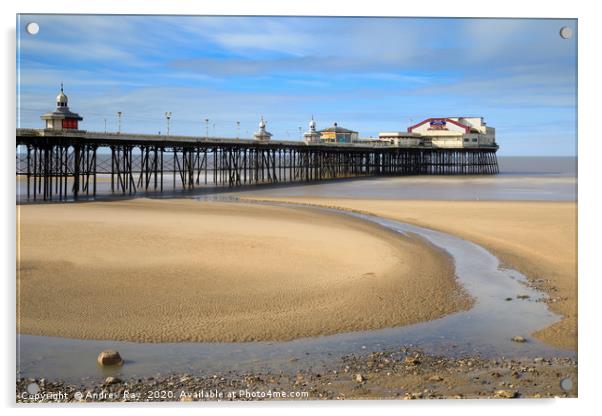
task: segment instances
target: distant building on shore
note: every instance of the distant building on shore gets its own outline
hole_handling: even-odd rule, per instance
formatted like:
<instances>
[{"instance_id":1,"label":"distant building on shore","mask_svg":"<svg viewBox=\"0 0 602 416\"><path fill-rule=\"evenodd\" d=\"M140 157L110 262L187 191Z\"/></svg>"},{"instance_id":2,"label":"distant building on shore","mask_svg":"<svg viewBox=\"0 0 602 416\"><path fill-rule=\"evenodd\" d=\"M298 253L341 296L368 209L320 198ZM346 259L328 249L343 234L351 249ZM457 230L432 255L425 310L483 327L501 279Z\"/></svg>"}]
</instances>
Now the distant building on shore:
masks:
<instances>
[{"instance_id":1,"label":"distant building on shore","mask_svg":"<svg viewBox=\"0 0 602 416\"><path fill-rule=\"evenodd\" d=\"M266 130L266 123L263 118L263 115L260 120L259 126L259 130L253 136L255 140L262 141L267 141L271 139L272 135L271 133Z\"/></svg>"},{"instance_id":2,"label":"distant building on shore","mask_svg":"<svg viewBox=\"0 0 602 416\"><path fill-rule=\"evenodd\" d=\"M60 91L56 98L56 108L54 111L46 113L41 116L41 119L45 121L45 129L56 130L78 130L78 122L84 119L78 114L70 111L68 105L68 97L64 94L63 85L62 83Z\"/></svg>"},{"instance_id":3,"label":"distant building on shore","mask_svg":"<svg viewBox=\"0 0 602 416\"><path fill-rule=\"evenodd\" d=\"M495 145L495 129L486 125L483 117L445 117L443 118L429 118L409 127L406 132L385 132L379 133L379 139L388 143L393 146L406 147L463 148L468 147L491 146Z\"/></svg>"},{"instance_id":4,"label":"distant building on shore","mask_svg":"<svg viewBox=\"0 0 602 416\"><path fill-rule=\"evenodd\" d=\"M326 143L351 143L357 140L358 136L358 132L354 131L341 127L335 122L332 127L327 128L319 131L320 135L320 141Z\"/></svg>"}]
</instances>

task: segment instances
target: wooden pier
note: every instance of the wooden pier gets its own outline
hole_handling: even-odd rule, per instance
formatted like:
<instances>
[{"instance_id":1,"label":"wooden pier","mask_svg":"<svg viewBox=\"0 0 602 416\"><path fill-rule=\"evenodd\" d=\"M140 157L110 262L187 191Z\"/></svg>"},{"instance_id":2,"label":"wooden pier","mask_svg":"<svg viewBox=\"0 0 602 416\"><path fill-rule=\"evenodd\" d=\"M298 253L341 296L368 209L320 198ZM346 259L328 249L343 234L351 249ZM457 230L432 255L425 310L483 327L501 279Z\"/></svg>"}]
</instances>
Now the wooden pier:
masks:
<instances>
[{"instance_id":1,"label":"wooden pier","mask_svg":"<svg viewBox=\"0 0 602 416\"><path fill-rule=\"evenodd\" d=\"M478 175L499 173L496 155L498 145L465 148L401 147L358 144L307 144L303 142L270 140L265 142L244 139L104 133L77 131L55 131L39 129L16 129L17 155L17 175L26 179L26 199L31 200L77 199L81 195L96 196L99 175L110 176L110 190L116 194L134 194L138 192L163 192L167 186L164 179L169 179L172 189L193 189L212 186L240 187L245 185L312 182L342 178L375 176L428 175Z\"/></svg>"}]
</instances>

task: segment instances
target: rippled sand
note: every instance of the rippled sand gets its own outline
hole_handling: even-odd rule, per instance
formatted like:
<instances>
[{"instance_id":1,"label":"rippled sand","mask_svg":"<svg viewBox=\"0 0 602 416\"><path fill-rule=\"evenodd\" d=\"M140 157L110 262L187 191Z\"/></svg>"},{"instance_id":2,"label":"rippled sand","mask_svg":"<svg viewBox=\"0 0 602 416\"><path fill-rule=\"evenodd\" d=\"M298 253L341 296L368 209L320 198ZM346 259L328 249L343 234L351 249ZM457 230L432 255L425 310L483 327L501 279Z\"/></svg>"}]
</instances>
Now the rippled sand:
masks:
<instances>
[{"instance_id":1,"label":"rippled sand","mask_svg":"<svg viewBox=\"0 0 602 416\"><path fill-rule=\"evenodd\" d=\"M19 206L18 330L22 333L92 339L109 339L150 342L288 340L295 338L403 325L432 319L470 307L471 301L456 283L450 258L418 238L406 238L357 219L305 209L177 200L137 200L123 201Z\"/></svg>"},{"instance_id":2,"label":"rippled sand","mask_svg":"<svg viewBox=\"0 0 602 416\"><path fill-rule=\"evenodd\" d=\"M551 300L548 304L552 310L562 315L564 319L535 333L536 337L554 346L576 350L577 346L577 204L573 202L523 201L404 201L348 198L274 197L262 197L257 193L256 197L261 199L313 204L361 211L453 234L475 242L485 247L500 258L502 262L526 275L534 285L548 293Z\"/></svg>"}]
</instances>

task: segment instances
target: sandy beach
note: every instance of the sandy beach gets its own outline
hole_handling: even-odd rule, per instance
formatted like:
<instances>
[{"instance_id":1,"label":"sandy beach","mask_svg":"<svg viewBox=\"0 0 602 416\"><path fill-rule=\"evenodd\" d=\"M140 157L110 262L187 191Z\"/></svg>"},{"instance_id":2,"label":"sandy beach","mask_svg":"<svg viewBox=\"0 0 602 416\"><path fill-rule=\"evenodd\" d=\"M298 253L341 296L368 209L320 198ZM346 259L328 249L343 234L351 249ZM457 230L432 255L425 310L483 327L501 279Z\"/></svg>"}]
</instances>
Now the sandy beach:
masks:
<instances>
[{"instance_id":1,"label":"sandy beach","mask_svg":"<svg viewBox=\"0 0 602 416\"><path fill-rule=\"evenodd\" d=\"M471 300L457 284L449 256L416 237L405 238L379 227L356 219L306 209L178 200L135 199L124 201L19 206L18 332L27 334L89 339L108 339L145 342L287 340L303 337L404 325L434 319L471 306Z\"/></svg>"},{"instance_id":2,"label":"sandy beach","mask_svg":"<svg viewBox=\"0 0 602 416\"><path fill-rule=\"evenodd\" d=\"M537 338L553 346L577 350L577 204L572 202L526 201L422 201L297 197L257 197L256 199L304 203L360 211L454 234L481 245L491 251L505 264L525 274L533 285L549 294L549 307L564 317L561 321L532 334Z\"/></svg>"}]
</instances>

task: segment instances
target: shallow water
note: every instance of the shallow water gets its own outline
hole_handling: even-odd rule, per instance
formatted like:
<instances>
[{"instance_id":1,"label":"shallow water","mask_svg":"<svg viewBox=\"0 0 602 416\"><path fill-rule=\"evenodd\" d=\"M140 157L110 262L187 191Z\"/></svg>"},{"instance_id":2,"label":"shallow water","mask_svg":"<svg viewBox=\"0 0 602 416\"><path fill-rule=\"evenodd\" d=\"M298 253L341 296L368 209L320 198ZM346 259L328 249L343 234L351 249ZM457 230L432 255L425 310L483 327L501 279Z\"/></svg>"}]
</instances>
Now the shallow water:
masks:
<instances>
[{"instance_id":1,"label":"shallow water","mask_svg":"<svg viewBox=\"0 0 602 416\"><path fill-rule=\"evenodd\" d=\"M459 176L419 176L373 177L346 179L319 183L307 183L244 186L235 190L225 187L215 187L209 184L204 186L204 176L200 178L201 186L193 190L182 190L177 176L175 182L172 174L164 173L164 193L152 192L122 195L118 193L112 194L110 188L110 175L100 175L97 187L98 199L117 197L191 197L211 194L230 193L249 196L289 196L367 198L386 199L469 200L546 200L572 201L577 199L576 157L499 157L501 175ZM22 177L16 184L17 192L17 202L31 202L26 199L27 183ZM95 199L82 194L80 200Z\"/></svg>"},{"instance_id":2,"label":"shallow water","mask_svg":"<svg viewBox=\"0 0 602 416\"><path fill-rule=\"evenodd\" d=\"M22 335L18 337L17 360L20 376L33 377L59 378L71 381L115 375L126 377L144 377L177 372L181 373L208 374L219 372L285 371L306 368L327 366L342 355L414 345L428 352L453 356L472 354L494 357L575 356L572 352L552 348L529 337L531 333L560 319L541 301L543 294L525 284L526 278L517 271L499 268L499 260L480 246L451 235L399 222L366 215L340 211L341 215L349 215L379 224L402 234L411 233L421 236L434 245L447 251L454 258L456 276L466 290L476 301L473 308L432 321L401 327L301 339L289 342L144 344L109 341L91 341L39 336ZM127 361L121 369L102 370L94 362L99 351L106 348L118 349ZM510 340L515 334L530 338L528 343L515 343ZM529 299L518 299L517 295L527 295Z\"/></svg>"},{"instance_id":3,"label":"shallow water","mask_svg":"<svg viewBox=\"0 0 602 416\"><path fill-rule=\"evenodd\" d=\"M443 177L421 176L364 178L348 181L257 189L253 188L242 189L231 194L253 197L306 197L388 199L397 200L520 200L537 201L575 201L577 194L577 181L575 177L555 176L545 176L500 175L496 176L447 176Z\"/></svg>"}]
</instances>

